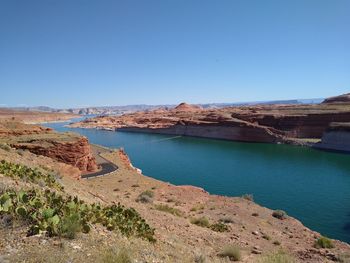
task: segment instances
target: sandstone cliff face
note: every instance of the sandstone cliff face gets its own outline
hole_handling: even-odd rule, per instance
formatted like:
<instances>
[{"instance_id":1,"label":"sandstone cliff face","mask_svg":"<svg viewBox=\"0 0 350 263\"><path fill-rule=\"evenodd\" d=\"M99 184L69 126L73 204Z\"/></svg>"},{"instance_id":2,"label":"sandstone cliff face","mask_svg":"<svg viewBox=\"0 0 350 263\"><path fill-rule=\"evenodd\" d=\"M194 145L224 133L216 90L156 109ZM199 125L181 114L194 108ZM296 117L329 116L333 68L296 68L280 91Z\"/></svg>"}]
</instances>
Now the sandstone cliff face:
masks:
<instances>
[{"instance_id":1,"label":"sandstone cliff face","mask_svg":"<svg viewBox=\"0 0 350 263\"><path fill-rule=\"evenodd\" d=\"M80 171L85 172L92 172L98 169L95 159L93 155L87 138L81 137L76 140L65 142L43 139L33 140L11 144L12 147L19 149L23 149L28 150L34 154L46 156L61 162L77 167Z\"/></svg>"},{"instance_id":2,"label":"sandstone cliff face","mask_svg":"<svg viewBox=\"0 0 350 263\"><path fill-rule=\"evenodd\" d=\"M330 128L323 134L321 142L314 145L315 148L334 151L346 152L350 153L350 123L332 123Z\"/></svg>"},{"instance_id":3,"label":"sandstone cliff face","mask_svg":"<svg viewBox=\"0 0 350 263\"><path fill-rule=\"evenodd\" d=\"M251 125L224 126L199 124L185 125L179 124L164 128L147 128L127 127L117 129L120 131L139 132L165 134L198 137L209 138L229 140L233 140L247 142L266 142L273 143L277 142L281 140L281 136L272 132L267 128Z\"/></svg>"},{"instance_id":4,"label":"sandstone cliff face","mask_svg":"<svg viewBox=\"0 0 350 263\"><path fill-rule=\"evenodd\" d=\"M266 114L260 115L240 116L238 117L250 122L255 122L260 125L268 127L272 127L277 130L283 131L287 137L298 138L321 138L323 134L332 122L345 122L350 120L350 111L343 112L323 113L310 113L306 110L304 114L292 115L274 115Z\"/></svg>"},{"instance_id":5,"label":"sandstone cliff face","mask_svg":"<svg viewBox=\"0 0 350 263\"><path fill-rule=\"evenodd\" d=\"M73 127L94 128L113 130L155 133L190 136L242 141L249 142L266 142L275 143L280 142L300 144L299 138L315 138L320 139L325 130L328 128L331 122L345 122L350 121L350 104L328 105L329 104L309 105L262 105L243 107L230 107L219 109L203 109L183 103L171 110L159 110L144 112L138 112L115 117L114 116L93 118L72 125Z\"/></svg>"},{"instance_id":6,"label":"sandstone cliff face","mask_svg":"<svg viewBox=\"0 0 350 263\"><path fill-rule=\"evenodd\" d=\"M87 138L71 133L59 133L55 132L51 129L35 125L31 125L7 120L0 122L0 142L5 143L15 148L19 149L28 150L35 154L45 156L64 163L77 167L82 173L96 171L98 168Z\"/></svg>"}]
</instances>

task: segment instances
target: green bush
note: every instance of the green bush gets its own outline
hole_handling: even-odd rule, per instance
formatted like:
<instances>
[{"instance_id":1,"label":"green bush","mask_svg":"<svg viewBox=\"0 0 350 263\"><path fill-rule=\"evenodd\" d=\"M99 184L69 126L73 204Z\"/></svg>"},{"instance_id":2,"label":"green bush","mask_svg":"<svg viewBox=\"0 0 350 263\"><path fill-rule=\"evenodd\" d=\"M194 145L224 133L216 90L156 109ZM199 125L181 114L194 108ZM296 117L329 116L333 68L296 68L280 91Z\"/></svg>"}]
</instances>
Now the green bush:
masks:
<instances>
[{"instance_id":1,"label":"green bush","mask_svg":"<svg viewBox=\"0 0 350 263\"><path fill-rule=\"evenodd\" d=\"M228 246L226 246L219 254L220 257L228 257L229 259L233 261L237 261L241 260L241 252L239 247L232 245Z\"/></svg>"},{"instance_id":2,"label":"green bush","mask_svg":"<svg viewBox=\"0 0 350 263\"><path fill-rule=\"evenodd\" d=\"M203 227L209 227L210 225L209 220L205 217L201 217L199 218L192 218L190 222L193 224Z\"/></svg>"},{"instance_id":3,"label":"green bush","mask_svg":"<svg viewBox=\"0 0 350 263\"><path fill-rule=\"evenodd\" d=\"M323 236L319 238L315 241L315 247L318 248L334 248L334 244L333 244L332 240L328 239L330 238L324 237Z\"/></svg>"},{"instance_id":4,"label":"green bush","mask_svg":"<svg viewBox=\"0 0 350 263\"><path fill-rule=\"evenodd\" d=\"M182 216L182 212L178 209L171 207L165 204L166 205L162 204L158 204L160 205L156 205L155 208L160 211L166 212L172 214L176 216Z\"/></svg>"},{"instance_id":5,"label":"green bush","mask_svg":"<svg viewBox=\"0 0 350 263\"><path fill-rule=\"evenodd\" d=\"M286 219L287 215L284 211L280 210L275 210L274 212L273 210L272 216L276 218L281 220Z\"/></svg>"}]
</instances>

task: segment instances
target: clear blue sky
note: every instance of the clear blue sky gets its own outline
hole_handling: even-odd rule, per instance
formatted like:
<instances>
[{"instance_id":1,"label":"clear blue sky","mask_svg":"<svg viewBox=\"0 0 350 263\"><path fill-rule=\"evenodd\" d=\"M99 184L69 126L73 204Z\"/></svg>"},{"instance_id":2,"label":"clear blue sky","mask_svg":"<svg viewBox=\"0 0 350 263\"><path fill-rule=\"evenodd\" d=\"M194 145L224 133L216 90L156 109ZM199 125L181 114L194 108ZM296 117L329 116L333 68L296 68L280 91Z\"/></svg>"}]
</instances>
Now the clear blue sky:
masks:
<instances>
[{"instance_id":1,"label":"clear blue sky","mask_svg":"<svg viewBox=\"0 0 350 263\"><path fill-rule=\"evenodd\" d=\"M112 1L102 0L30 0L0 0L0 106L41 105L60 107L109 105L178 103L182 101L193 103L250 101L263 100L324 97L350 92L350 0L138 0Z\"/></svg>"}]
</instances>

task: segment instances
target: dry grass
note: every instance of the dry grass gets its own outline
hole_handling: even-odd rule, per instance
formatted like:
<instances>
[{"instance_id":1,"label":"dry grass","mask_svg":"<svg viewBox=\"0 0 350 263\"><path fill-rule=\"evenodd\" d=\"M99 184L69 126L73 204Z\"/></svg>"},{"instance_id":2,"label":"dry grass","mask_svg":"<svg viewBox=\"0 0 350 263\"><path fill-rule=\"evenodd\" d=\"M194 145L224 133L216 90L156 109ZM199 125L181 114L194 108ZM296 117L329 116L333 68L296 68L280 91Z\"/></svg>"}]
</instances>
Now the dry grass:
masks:
<instances>
[{"instance_id":1,"label":"dry grass","mask_svg":"<svg viewBox=\"0 0 350 263\"><path fill-rule=\"evenodd\" d=\"M205 217L201 217L199 218L193 218L191 219L191 223L202 227L209 227L210 225L209 220Z\"/></svg>"},{"instance_id":2,"label":"dry grass","mask_svg":"<svg viewBox=\"0 0 350 263\"><path fill-rule=\"evenodd\" d=\"M239 247L232 245L231 245L224 247L224 248L219 254L220 257L227 257L231 260L234 261L240 261L241 259L241 252Z\"/></svg>"},{"instance_id":3,"label":"dry grass","mask_svg":"<svg viewBox=\"0 0 350 263\"><path fill-rule=\"evenodd\" d=\"M133 262L131 258L131 257L126 249L121 249L119 250L110 248L103 252L102 253L101 257L99 262L104 263L131 263Z\"/></svg>"},{"instance_id":4,"label":"dry grass","mask_svg":"<svg viewBox=\"0 0 350 263\"><path fill-rule=\"evenodd\" d=\"M256 262L258 263L296 263L296 261L293 257L281 250L280 251L274 252L266 255L261 258Z\"/></svg>"},{"instance_id":5,"label":"dry grass","mask_svg":"<svg viewBox=\"0 0 350 263\"><path fill-rule=\"evenodd\" d=\"M171 207L165 204L158 204L160 205L156 205L155 208L157 210L169 213L176 216L182 216L182 212L178 209Z\"/></svg>"}]
</instances>

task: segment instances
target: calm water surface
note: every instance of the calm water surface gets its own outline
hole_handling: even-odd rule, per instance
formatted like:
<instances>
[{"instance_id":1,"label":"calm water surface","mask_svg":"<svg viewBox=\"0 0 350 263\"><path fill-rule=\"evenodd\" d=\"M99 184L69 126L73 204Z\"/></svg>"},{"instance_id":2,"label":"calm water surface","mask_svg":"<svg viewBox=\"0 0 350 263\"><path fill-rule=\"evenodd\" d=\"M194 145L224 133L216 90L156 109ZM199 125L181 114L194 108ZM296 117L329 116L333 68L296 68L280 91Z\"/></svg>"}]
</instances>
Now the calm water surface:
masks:
<instances>
[{"instance_id":1,"label":"calm water surface","mask_svg":"<svg viewBox=\"0 0 350 263\"><path fill-rule=\"evenodd\" d=\"M141 169L145 175L175 184L189 184L199 186L211 193L230 196L238 196L248 193L253 194L255 202L272 209L283 209L290 215L302 221L304 225L327 236L345 241L350 243L350 155L318 151L309 148L283 145L233 142L195 138L136 133L116 132L88 129L72 129L64 127L65 123L45 124L59 131L74 131L88 137L92 143L114 148L123 147L131 158L133 164Z\"/></svg>"}]
</instances>

